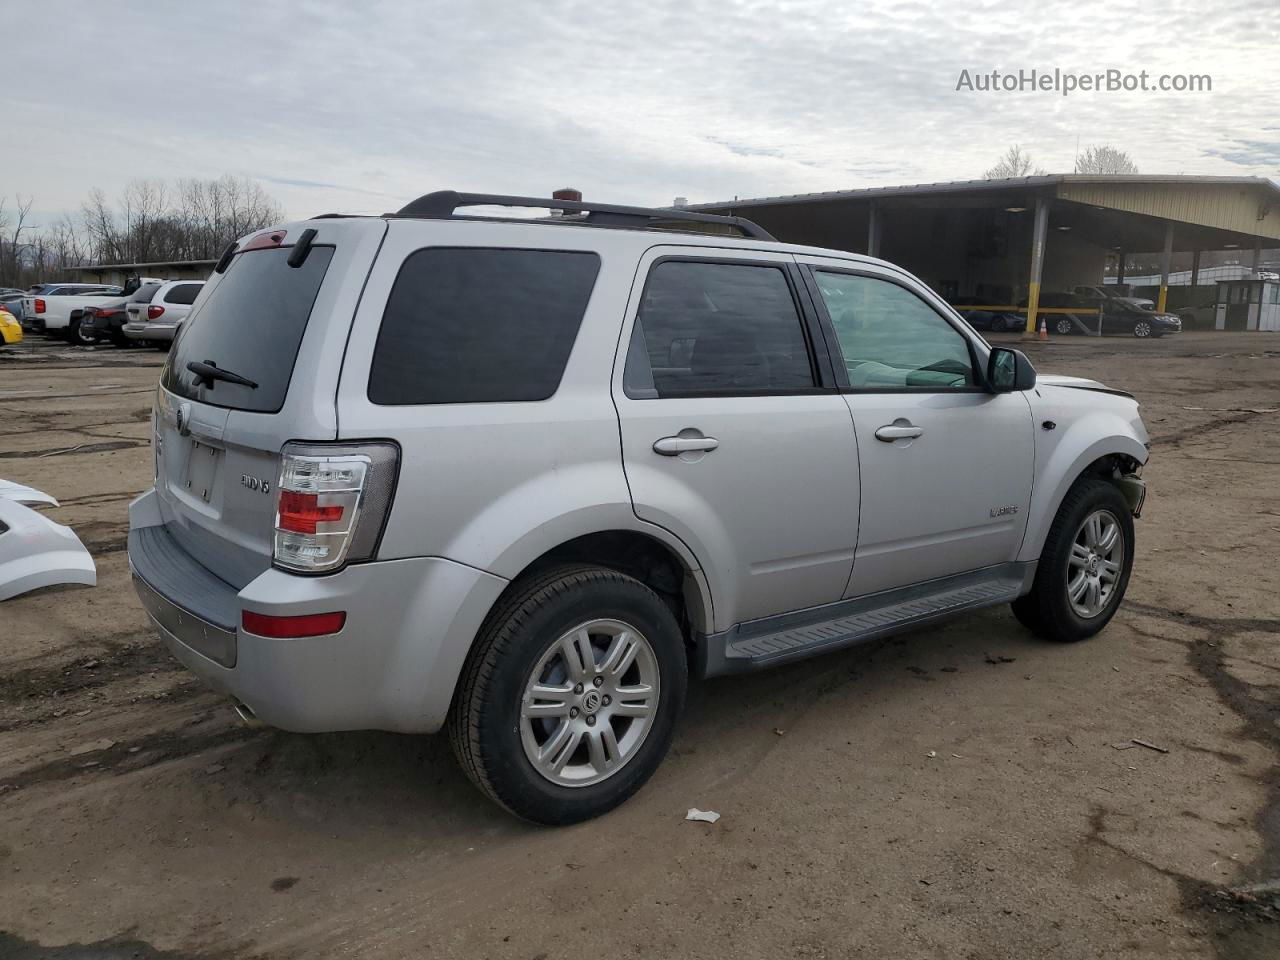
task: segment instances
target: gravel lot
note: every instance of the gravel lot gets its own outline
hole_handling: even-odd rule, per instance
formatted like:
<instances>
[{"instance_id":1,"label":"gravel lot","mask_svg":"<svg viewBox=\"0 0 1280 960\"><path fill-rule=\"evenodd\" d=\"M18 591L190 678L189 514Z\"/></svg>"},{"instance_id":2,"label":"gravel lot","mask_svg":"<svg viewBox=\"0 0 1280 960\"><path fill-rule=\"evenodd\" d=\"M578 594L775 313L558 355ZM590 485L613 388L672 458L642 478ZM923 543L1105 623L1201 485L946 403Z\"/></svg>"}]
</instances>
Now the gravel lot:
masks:
<instances>
[{"instance_id":1,"label":"gravel lot","mask_svg":"<svg viewBox=\"0 0 1280 960\"><path fill-rule=\"evenodd\" d=\"M78 350L33 339L0 357L0 476L51 492L99 563L99 586L46 589L0 606L0 956L7 958L484 957L542 960L629 957L1280 957L1280 336L1197 333L1161 340L1060 338L1024 345L1040 370L1096 377L1138 395L1154 442L1135 573L1122 611L1098 639L1066 648L1032 640L1004 607L764 675L694 684L673 752L649 786L617 813L571 829L538 829L516 822L480 797L454 765L445 740L374 733L303 736L241 727L225 701L200 687L154 639L127 580L126 504L150 482L147 416L162 354L149 350ZM715 826L682 820L691 805L723 814ZM1115 748L1137 737L1168 750ZM1269 894L1240 889L1275 880Z\"/></svg>"}]
</instances>

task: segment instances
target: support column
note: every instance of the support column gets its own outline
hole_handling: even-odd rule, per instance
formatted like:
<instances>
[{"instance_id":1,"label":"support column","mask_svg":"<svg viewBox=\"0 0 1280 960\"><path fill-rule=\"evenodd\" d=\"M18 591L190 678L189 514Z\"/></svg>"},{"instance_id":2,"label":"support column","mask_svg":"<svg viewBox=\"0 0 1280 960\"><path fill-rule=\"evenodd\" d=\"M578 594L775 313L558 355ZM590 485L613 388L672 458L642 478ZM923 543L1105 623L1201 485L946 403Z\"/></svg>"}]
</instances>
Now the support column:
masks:
<instances>
[{"instance_id":1,"label":"support column","mask_svg":"<svg viewBox=\"0 0 1280 960\"><path fill-rule=\"evenodd\" d=\"M881 227L881 212L878 202L870 201L868 215L869 216L868 225L867 250L868 256L875 257L880 257Z\"/></svg>"},{"instance_id":2,"label":"support column","mask_svg":"<svg viewBox=\"0 0 1280 960\"><path fill-rule=\"evenodd\" d=\"M1252 268L1255 274L1259 270L1261 262L1262 242L1261 237L1255 239L1255 244L1253 253Z\"/></svg>"},{"instance_id":3,"label":"support column","mask_svg":"<svg viewBox=\"0 0 1280 960\"><path fill-rule=\"evenodd\" d=\"M1118 284L1125 284L1126 252L1122 250L1118 252Z\"/></svg>"},{"instance_id":4,"label":"support column","mask_svg":"<svg viewBox=\"0 0 1280 960\"><path fill-rule=\"evenodd\" d=\"M1161 263L1161 276L1157 307L1157 311L1162 313L1166 311L1168 287L1174 236L1172 223L1166 224L1165 239Z\"/></svg>"},{"instance_id":5,"label":"support column","mask_svg":"<svg viewBox=\"0 0 1280 960\"><path fill-rule=\"evenodd\" d=\"M1050 202L1047 198L1037 197L1036 201L1032 241L1030 273L1028 288L1026 333L1034 334L1037 328L1036 317L1039 306L1039 299L1047 234L1048 215Z\"/></svg>"},{"instance_id":6,"label":"support column","mask_svg":"<svg viewBox=\"0 0 1280 960\"><path fill-rule=\"evenodd\" d=\"M1193 253L1190 281L1192 301L1193 305L1195 304L1195 289L1198 285L1198 281L1201 258L1201 250L1196 249Z\"/></svg>"}]
</instances>

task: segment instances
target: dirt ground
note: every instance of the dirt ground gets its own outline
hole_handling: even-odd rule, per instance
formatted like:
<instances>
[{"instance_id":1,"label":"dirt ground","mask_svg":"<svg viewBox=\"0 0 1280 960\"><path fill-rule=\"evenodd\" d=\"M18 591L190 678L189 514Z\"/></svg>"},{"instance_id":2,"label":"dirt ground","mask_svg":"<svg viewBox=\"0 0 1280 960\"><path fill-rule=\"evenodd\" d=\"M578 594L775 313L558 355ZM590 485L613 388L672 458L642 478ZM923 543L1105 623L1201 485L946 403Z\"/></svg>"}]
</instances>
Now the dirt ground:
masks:
<instances>
[{"instance_id":1,"label":"dirt ground","mask_svg":"<svg viewBox=\"0 0 1280 960\"><path fill-rule=\"evenodd\" d=\"M562 830L520 824L481 797L456 768L444 739L370 733L306 736L241 727L225 700L201 688L155 640L127 580L126 504L150 482L147 415L162 355L153 351L56 347L38 339L0 356L0 476L51 492L98 562L99 586L48 589L0 604L0 958L492 957L525 960L602 957L786 958L1280 957L1280 337L1201 333L1160 340L1061 338L1025 346L1040 370L1091 376L1137 394L1154 441L1135 572L1121 613L1095 641L1064 647L1033 640L1004 607L767 674L694 684L673 751L652 781L633 801L604 819ZM717 825L683 821L689 806L720 811ZM1166 749L1116 748L1136 737ZM1241 892L1269 880L1271 892Z\"/></svg>"}]
</instances>

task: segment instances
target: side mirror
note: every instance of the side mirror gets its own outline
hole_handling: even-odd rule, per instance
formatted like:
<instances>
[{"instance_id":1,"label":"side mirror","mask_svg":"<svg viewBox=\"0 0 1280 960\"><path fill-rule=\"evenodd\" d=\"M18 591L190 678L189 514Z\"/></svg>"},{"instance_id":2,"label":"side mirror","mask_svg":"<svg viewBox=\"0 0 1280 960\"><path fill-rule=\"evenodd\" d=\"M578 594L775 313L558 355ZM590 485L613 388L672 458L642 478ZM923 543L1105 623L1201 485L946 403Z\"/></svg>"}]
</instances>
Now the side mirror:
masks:
<instances>
[{"instance_id":1,"label":"side mirror","mask_svg":"<svg viewBox=\"0 0 1280 960\"><path fill-rule=\"evenodd\" d=\"M1034 368L1026 356L1020 351L1003 347L993 347L990 353L987 369L987 378L989 389L994 393L1018 392L1033 389L1036 384L1036 374Z\"/></svg>"}]
</instances>

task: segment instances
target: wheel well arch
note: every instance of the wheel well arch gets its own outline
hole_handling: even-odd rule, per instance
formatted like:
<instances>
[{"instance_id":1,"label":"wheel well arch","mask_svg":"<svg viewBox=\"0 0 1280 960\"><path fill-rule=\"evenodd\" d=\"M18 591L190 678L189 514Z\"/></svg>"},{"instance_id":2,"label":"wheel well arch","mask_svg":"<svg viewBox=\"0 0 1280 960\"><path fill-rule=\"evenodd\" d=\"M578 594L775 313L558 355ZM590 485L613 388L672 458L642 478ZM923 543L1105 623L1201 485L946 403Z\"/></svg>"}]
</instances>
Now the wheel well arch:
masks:
<instances>
[{"instance_id":1,"label":"wheel well arch","mask_svg":"<svg viewBox=\"0 0 1280 960\"><path fill-rule=\"evenodd\" d=\"M510 582L515 585L551 566L568 563L582 563L608 568L633 577L653 589L670 607L686 638L690 640L695 632L710 632L712 623L710 599L700 573L689 566L675 550L657 538L635 530L616 529L593 532L572 538L549 549L528 563Z\"/></svg>"}]
</instances>

